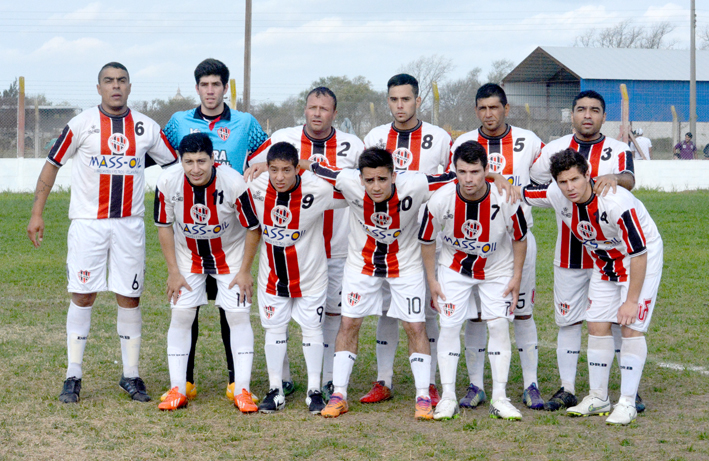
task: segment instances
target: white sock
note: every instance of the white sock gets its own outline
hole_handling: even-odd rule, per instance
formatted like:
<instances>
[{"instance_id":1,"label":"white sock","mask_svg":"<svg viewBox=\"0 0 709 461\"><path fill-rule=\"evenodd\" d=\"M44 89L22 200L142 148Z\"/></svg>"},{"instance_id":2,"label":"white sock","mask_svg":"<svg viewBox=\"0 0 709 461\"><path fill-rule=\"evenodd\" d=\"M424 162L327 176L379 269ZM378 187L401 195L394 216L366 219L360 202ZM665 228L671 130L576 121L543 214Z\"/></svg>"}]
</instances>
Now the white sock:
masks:
<instances>
[{"instance_id":1,"label":"white sock","mask_svg":"<svg viewBox=\"0 0 709 461\"><path fill-rule=\"evenodd\" d=\"M170 388L178 387L180 393L186 396L186 373L191 344L192 326L197 310L195 309L173 308L171 311L171 320L167 335L167 354L170 378Z\"/></svg>"},{"instance_id":2,"label":"white sock","mask_svg":"<svg viewBox=\"0 0 709 461\"><path fill-rule=\"evenodd\" d=\"M461 350L460 339L460 332L462 325L450 327L441 327L439 336L438 355L438 361L440 372L440 378L442 389L441 399L456 399L455 389L457 369Z\"/></svg>"},{"instance_id":3,"label":"white sock","mask_svg":"<svg viewBox=\"0 0 709 461\"><path fill-rule=\"evenodd\" d=\"M621 358L620 362L621 366L621 397L625 397L634 403L647 355L647 345L645 336L640 336L636 337L622 338Z\"/></svg>"},{"instance_id":4,"label":"white sock","mask_svg":"<svg viewBox=\"0 0 709 461\"><path fill-rule=\"evenodd\" d=\"M589 395L593 395L605 400L608 396L608 384L610 372L610 368L612 364L614 355L614 345L612 336L597 336L589 335L587 356L589 367Z\"/></svg>"},{"instance_id":5,"label":"white sock","mask_svg":"<svg viewBox=\"0 0 709 461\"><path fill-rule=\"evenodd\" d=\"M140 306L133 308L125 308L118 306L117 319L117 332L120 338L123 366L123 376L127 378L134 378L139 377L139 368L138 370L140 351L141 339L142 319Z\"/></svg>"},{"instance_id":6,"label":"white sock","mask_svg":"<svg viewBox=\"0 0 709 461\"><path fill-rule=\"evenodd\" d=\"M347 389L352 369L357 357L357 354L347 351L340 351L335 353L333 369L333 379L334 393L341 393L344 399L347 400Z\"/></svg>"},{"instance_id":7,"label":"white sock","mask_svg":"<svg viewBox=\"0 0 709 461\"><path fill-rule=\"evenodd\" d=\"M611 330L613 337L614 341L614 345L615 357L617 362L620 368L620 357L623 337L622 339L622 330L620 325L613 323L611 326Z\"/></svg>"},{"instance_id":8,"label":"white sock","mask_svg":"<svg viewBox=\"0 0 709 461\"><path fill-rule=\"evenodd\" d=\"M415 384L416 392L416 397L424 396L429 397L430 371L430 364L431 356L427 354L414 353L410 355L409 359Z\"/></svg>"},{"instance_id":9,"label":"white sock","mask_svg":"<svg viewBox=\"0 0 709 461\"><path fill-rule=\"evenodd\" d=\"M82 366L84 353L91 323L92 306L81 307L70 301L70 305L67 314L66 328L67 336L67 346L68 364L66 378L74 377L80 379L83 375Z\"/></svg>"},{"instance_id":10,"label":"white sock","mask_svg":"<svg viewBox=\"0 0 709 461\"><path fill-rule=\"evenodd\" d=\"M557 360L561 384L565 391L575 395L575 382L577 371L577 366L581 348L582 330L582 323L572 325L559 327L557 339Z\"/></svg>"},{"instance_id":11,"label":"white sock","mask_svg":"<svg viewBox=\"0 0 709 461\"><path fill-rule=\"evenodd\" d=\"M323 333L321 328L309 328L301 327L302 331L302 341L303 353L306 364L308 379L308 391L313 390L319 390L320 386L321 375L323 359Z\"/></svg>"},{"instance_id":12,"label":"white sock","mask_svg":"<svg viewBox=\"0 0 709 461\"><path fill-rule=\"evenodd\" d=\"M269 378L269 389L279 389L282 394L283 367L284 361L287 351L287 326L265 329L265 344L264 348Z\"/></svg>"},{"instance_id":13,"label":"white sock","mask_svg":"<svg viewBox=\"0 0 709 461\"><path fill-rule=\"evenodd\" d=\"M469 377L468 381L484 391L484 373L487 338L487 327L484 321L466 321L465 336L465 349L466 363Z\"/></svg>"},{"instance_id":14,"label":"white sock","mask_svg":"<svg viewBox=\"0 0 709 461\"><path fill-rule=\"evenodd\" d=\"M486 321L489 331L488 356L489 357L493 381L492 402L506 397L506 388L509 372L511 356L511 344L509 332L509 321L505 318L498 318Z\"/></svg>"},{"instance_id":15,"label":"white sock","mask_svg":"<svg viewBox=\"0 0 709 461\"><path fill-rule=\"evenodd\" d=\"M286 352L283 358L283 363L281 375L283 381L292 381L289 359L287 352L287 347ZM286 325L285 335L286 333L286 340L289 340L289 330Z\"/></svg>"},{"instance_id":16,"label":"white sock","mask_svg":"<svg viewBox=\"0 0 709 461\"><path fill-rule=\"evenodd\" d=\"M235 384L234 395L241 394L242 388L250 392L250 384L254 354L254 337L249 313L245 312L237 312L224 310L230 330L230 342L231 350L234 362L234 380Z\"/></svg>"},{"instance_id":17,"label":"white sock","mask_svg":"<svg viewBox=\"0 0 709 461\"><path fill-rule=\"evenodd\" d=\"M425 319L426 329L426 333L429 341L431 358L430 379L430 384L435 385L436 381L438 340L439 338L439 329L437 317L431 307L427 306L426 308L426 312L433 311L435 315L427 315Z\"/></svg>"},{"instance_id":18,"label":"white sock","mask_svg":"<svg viewBox=\"0 0 709 461\"><path fill-rule=\"evenodd\" d=\"M391 388L392 386L394 361L399 339L399 330L398 319L389 317L383 315L379 317L377 326L376 337L377 344L376 345L377 367L378 372L377 377L377 381L384 381L384 385Z\"/></svg>"},{"instance_id":19,"label":"white sock","mask_svg":"<svg viewBox=\"0 0 709 461\"><path fill-rule=\"evenodd\" d=\"M513 323L517 348L519 352L525 390L531 385L537 383L538 353L538 342L536 325L533 317L526 320L514 319Z\"/></svg>"},{"instance_id":20,"label":"white sock","mask_svg":"<svg viewBox=\"0 0 709 461\"><path fill-rule=\"evenodd\" d=\"M341 315L330 315L326 314L324 317L323 326L323 339L324 345L322 375L322 386L333 380L333 365L335 350L335 344L337 335L341 322Z\"/></svg>"}]
</instances>

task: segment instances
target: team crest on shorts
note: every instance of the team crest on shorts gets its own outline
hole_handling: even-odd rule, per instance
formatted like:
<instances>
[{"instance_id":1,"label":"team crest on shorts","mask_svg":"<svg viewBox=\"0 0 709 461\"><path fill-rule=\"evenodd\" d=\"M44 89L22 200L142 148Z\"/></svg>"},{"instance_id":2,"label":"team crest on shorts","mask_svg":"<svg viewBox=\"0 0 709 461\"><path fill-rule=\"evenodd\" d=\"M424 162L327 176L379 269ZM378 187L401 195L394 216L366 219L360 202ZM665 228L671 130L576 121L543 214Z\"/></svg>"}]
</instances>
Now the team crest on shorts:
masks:
<instances>
[{"instance_id":1,"label":"team crest on shorts","mask_svg":"<svg viewBox=\"0 0 709 461\"><path fill-rule=\"evenodd\" d=\"M271 218L274 225L281 226L286 226L290 223L292 219L292 215L290 210L286 207L282 205L276 205L271 211Z\"/></svg>"},{"instance_id":2,"label":"team crest on shorts","mask_svg":"<svg viewBox=\"0 0 709 461\"><path fill-rule=\"evenodd\" d=\"M483 230L482 226L479 221L470 219L464 222L461 227L461 230L465 238L472 240L477 239L481 235Z\"/></svg>"},{"instance_id":3,"label":"team crest on shorts","mask_svg":"<svg viewBox=\"0 0 709 461\"><path fill-rule=\"evenodd\" d=\"M209 219L210 219L211 213L210 209L206 205L200 204L194 204L190 210L190 214L195 223L204 224L208 223Z\"/></svg>"},{"instance_id":4,"label":"team crest on shorts","mask_svg":"<svg viewBox=\"0 0 709 461\"><path fill-rule=\"evenodd\" d=\"M120 133L114 133L107 139L107 144L110 151L115 155L124 155L130 146L130 143L128 139L124 134Z\"/></svg>"},{"instance_id":5,"label":"team crest on shorts","mask_svg":"<svg viewBox=\"0 0 709 461\"><path fill-rule=\"evenodd\" d=\"M451 303L442 303L441 305L440 303L441 311L445 316L450 317L454 314L455 310L455 305Z\"/></svg>"},{"instance_id":6,"label":"team crest on shorts","mask_svg":"<svg viewBox=\"0 0 709 461\"><path fill-rule=\"evenodd\" d=\"M347 296L347 302L350 306L354 307L355 306L359 303L361 299L361 295L355 292L350 292Z\"/></svg>"},{"instance_id":7,"label":"team crest on shorts","mask_svg":"<svg viewBox=\"0 0 709 461\"><path fill-rule=\"evenodd\" d=\"M393 219L388 214L381 212L375 212L370 217L371 221L378 227L387 228L392 224Z\"/></svg>"},{"instance_id":8,"label":"team crest on shorts","mask_svg":"<svg viewBox=\"0 0 709 461\"><path fill-rule=\"evenodd\" d=\"M401 147L396 149L392 154L395 169L407 169L413 160L413 155L411 151L405 147Z\"/></svg>"},{"instance_id":9,"label":"team crest on shorts","mask_svg":"<svg viewBox=\"0 0 709 461\"><path fill-rule=\"evenodd\" d=\"M562 316L564 316L568 314L570 310L570 305L566 303L560 303L559 306L559 311Z\"/></svg>"},{"instance_id":10,"label":"team crest on shorts","mask_svg":"<svg viewBox=\"0 0 709 461\"><path fill-rule=\"evenodd\" d=\"M81 283L86 283L89 281L90 277L90 272L86 270L81 270L78 272L78 276Z\"/></svg>"},{"instance_id":11,"label":"team crest on shorts","mask_svg":"<svg viewBox=\"0 0 709 461\"><path fill-rule=\"evenodd\" d=\"M275 307L270 305L266 305L264 308L265 315L267 319L271 319L273 316L275 312Z\"/></svg>"},{"instance_id":12,"label":"team crest on shorts","mask_svg":"<svg viewBox=\"0 0 709 461\"><path fill-rule=\"evenodd\" d=\"M326 156L322 154L313 154L307 159L310 161L319 163L320 165L329 166L329 162Z\"/></svg>"},{"instance_id":13,"label":"team crest on shorts","mask_svg":"<svg viewBox=\"0 0 709 461\"><path fill-rule=\"evenodd\" d=\"M222 127L218 128L217 133L219 137L223 141L227 141L230 135L230 129L226 127Z\"/></svg>"},{"instance_id":14,"label":"team crest on shorts","mask_svg":"<svg viewBox=\"0 0 709 461\"><path fill-rule=\"evenodd\" d=\"M502 174L503 171L506 164L506 160L504 156L500 153L489 153L488 156L488 160L489 168L491 173L497 173Z\"/></svg>"},{"instance_id":15,"label":"team crest on shorts","mask_svg":"<svg viewBox=\"0 0 709 461\"><path fill-rule=\"evenodd\" d=\"M577 230L578 234L582 237L584 241L592 240L596 239L597 234L595 229L591 223L587 221L580 221L577 226Z\"/></svg>"}]
</instances>

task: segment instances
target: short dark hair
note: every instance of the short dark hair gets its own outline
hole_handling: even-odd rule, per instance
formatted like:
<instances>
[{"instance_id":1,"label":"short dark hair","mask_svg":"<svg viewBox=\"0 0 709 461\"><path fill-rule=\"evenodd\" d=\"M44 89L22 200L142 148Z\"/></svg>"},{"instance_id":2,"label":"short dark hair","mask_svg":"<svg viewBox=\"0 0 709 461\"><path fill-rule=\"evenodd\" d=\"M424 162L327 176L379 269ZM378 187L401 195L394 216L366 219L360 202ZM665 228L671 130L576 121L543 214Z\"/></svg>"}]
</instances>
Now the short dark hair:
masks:
<instances>
[{"instance_id":1,"label":"short dark hair","mask_svg":"<svg viewBox=\"0 0 709 461\"><path fill-rule=\"evenodd\" d=\"M401 73L403 74L398 74L390 78L387 84L388 91L391 87L398 86L407 85L411 85L415 97L418 97L419 93L419 84L416 78L406 73Z\"/></svg>"},{"instance_id":2,"label":"short dark hair","mask_svg":"<svg viewBox=\"0 0 709 461\"><path fill-rule=\"evenodd\" d=\"M112 68L124 70L128 76L128 80L130 81L130 77L127 68L122 64L118 62L110 62L106 64L105 64L100 70L98 74L98 81L100 84L100 80L102 72L107 68Z\"/></svg>"},{"instance_id":3,"label":"short dark hair","mask_svg":"<svg viewBox=\"0 0 709 461\"><path fill-rule=\"evenodd\" d=\"M194 72L196 84L199 84L202 77L214 75L219 76L222 83L225 87L227 85L229 78L229 71L226 65L222 62L216 59L208 58L198 64Z\"/></svg>"},{"instance_id":4,"label":"short dark hair","mask_svg":"<svg viewBox=\"0 0 709 461\"><path fill-rule=\"evenodd\" d=\"M384 149L373 147L364 150L360 156L358 162L358 168L360 172L365 168L371 168L386 167L390 173L393 173L394 167L393 159L391 153Z\"/></svg>"},{"instance_id":5,"label":"short dark hair","mask_svg":"<svg viewBox=\"0 0 709 461\"><path fill-rule=\"evenodd\" d=\"M473 140L464 142L454 150L453 165L457 167L457 161L461 160L469 164L480 163L484 169L488 164L487 152L481 144Z\"/></svg>"},{"instance_id":6,"label":"short dark hair","mask_svg":"<svg viewBox=\"0 0 709 461\"><path fill-rule=\"evenodd\" d=\"M580 99L584 98L588 98L595 99L601 102L602 109L604 114L606 109L606 104L603 96L599 93L593 90L586 90L581 92L573 99L572 106L572 110L574 109Z\"/></svg>"},{"instance_id":7,"label":"short dark hair","mask_svg":"<svg viewBox=\"0 0 709 461\"><path fill-rule=\"evenodd\" d=\"M478 100L487 98L492 97L498 97L502 105L506 106L508 103L505 91L503 89L500 85L493 83L486 83L478 89L475 99L476 107Z\"/></svg>"},{"instance_id":8,"label":"short dark hair","mask_svg":"<svg viewBox=\"0 0 709 461\"><path fill-rule=\"evenodd\" d=\"M287 142L284 141L273 144L270 148L267 155L267 165L276 160L282 160L290 163L297 168L299 161L299 153L295 146Z\"/></svg>"},{"instance_id":9,"label":"short dark hair","mask_svg":"<svg viewBox=\"0 0 709 461\"><path fill-rule=\"evenodd\" d=\"M213 157L213 145L211 140L206 133L197 132L186 135L179 143L178 150L181 159L185 153L195 153L202 152L207 154L210 158Z\"/></svg>"},{"instance_id":10,"label":"short dark hair","mask_svg":"<svg viewBox=\"0 0 709 461\"><path fill-rule=\"evenodd\" d=\"M693 138L693 134L690 132L688 132L684 135L690 138L691 139Z\"/></svg>"},{"instance_id":11,"label":"short dark hair","mask_svg":"<svg viewBox=\"0 0 709 461\"><path fill-rule=\"evenodd\" d=\"M588 162L586 158L577 151L571 148L568 148L551 156L550 163L550 170L552 177L556 180L559 174L572 168L576 167L581 174L585 175L588 170Z\"/></svg>"},{"instance_id":12,"label":"short dark hair","mask_svg":"<svg viewBox=\"0 0 709 461\"><path fill-rule=\"evenodd\" d=\"M307 100L310 96L314 94L317 96L328 96L332 98L334 102L334 109L337 109L337 99L335 93L327 87L318 87L313 89L307 94L306 99L306 103L307 105Z\"/></svg>"}]
</instances>

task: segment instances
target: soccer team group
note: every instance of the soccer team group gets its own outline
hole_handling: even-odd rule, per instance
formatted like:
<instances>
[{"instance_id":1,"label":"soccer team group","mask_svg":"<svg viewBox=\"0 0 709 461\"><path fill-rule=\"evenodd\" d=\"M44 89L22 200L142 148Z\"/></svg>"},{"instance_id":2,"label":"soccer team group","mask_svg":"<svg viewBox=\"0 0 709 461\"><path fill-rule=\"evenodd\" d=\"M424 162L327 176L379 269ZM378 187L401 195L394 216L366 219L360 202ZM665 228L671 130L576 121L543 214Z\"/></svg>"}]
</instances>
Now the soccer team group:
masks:
<instances>
[{"instance_id":1,"label":"soccer team group","mask_svg":"<svg viewBox=\"0 0 709 461\"><path fill-rule=\"evenodd\" d=\"M287 352L289 321L294 319L300 327L308 380L306 404L311 413L334 418L348 411L348 383L358 351L359 331L365 316L377 315L377 380L360 402L373 403L392 398L394 361L399 338L399 321L407 335L409 358L415 389L415 419L447 420L458 416L460 407L473 408L489 400L489 416L515 421L523 417L506 394L511 357L510 322L513 326L524 379L523 405L536 410L565 411L572 416L608 415L607 424L630 424L644 407L637 391L648 352L645 337L653 312L662 269L662 240L645 207L628 191L634 187L633 159L628 145L600 134L605 118L605 99L594 91L582 91L572 102L573 133L545 144L533 132L508 125L509 106L504 90L496 84L484 84L476 94L475 112L482 126L453 140L446 131L418 119L418 81L403 73L389 79L387 99L394 122L374 128L363 140L332 127L337 111L336 94L322 86L307 94L304 125L278 130L269 139L252 115L232 110L224 102L230 72L222 62L208 58L194 69L200 107L174 114L163 130L155 121L127 107L131 86L127 69L121 63L108 63L99 71L97 88L102 104L73 117L53 146L38 180L27 237L39 248L44 233L43 211L60 167L73 158L69 218L67 272L71 300L67 316L68 369L59 401L72 404L80 400L83 357L97 292L115 292L123 368L120 385L135 401L151 401L138 370L142 322L140 304L145 272L144 169L154 163L164 166L155 191L154 219L168 271L167 294L172 310L166 342L171 388L161 396L160 410L177 410L197 396L194 363L199 308L213 298L218 306L229 374L226 394L242 412L271 413L285 409L285 397L294 391ZM554 307L558 330L557 357L561 387L547 402L542 398L537 381L538 345L534 315L536 243L531 231L533 206L554 208L558 229L554 261ZM249 311L256 290L270 389L260 401L250 390L254 343ZM588 325L589 394L579 402L575 395L577 363L581 348L583 320ZM455 395L463 325L469 385L462 400ZM621 371L620 398L613 406L608 391L609 373L615 356ZM483 380L486 355L492 374L492 394L488 400ZM250 272L257 250L260 254L256 288ZM440 371L440 394L434 378Z\"/></svg>"}]
</instances>

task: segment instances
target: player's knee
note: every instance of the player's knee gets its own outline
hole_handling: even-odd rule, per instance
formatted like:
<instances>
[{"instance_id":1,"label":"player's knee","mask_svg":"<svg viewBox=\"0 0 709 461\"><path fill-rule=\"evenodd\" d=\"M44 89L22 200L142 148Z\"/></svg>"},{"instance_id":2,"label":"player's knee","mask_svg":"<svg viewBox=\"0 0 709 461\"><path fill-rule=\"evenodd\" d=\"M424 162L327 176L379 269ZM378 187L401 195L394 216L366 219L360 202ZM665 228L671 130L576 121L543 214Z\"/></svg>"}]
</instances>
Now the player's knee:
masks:
<instances>
[{"instance_id":1,"label":"player's knee","mask_svg":"<svg viewBox=\"0 0 709 461\"><path fill-rule=\"evenodd\" d=\"M140 297L129 297L117 294L116 295L117 304L123 308L138 308L140 301Z\"/></svg>"},{"instance_id":2,"label":"player's knee","mask_svg":"<svg viewBox=\"0 0 709 461\"><path fill-rule=\"evenodd\" d=\"M305 343L306 338L311 340L319 338L322 343L322 338L323 334L321 328L301 327L302 336Z\"/></svg>"},{"instance_id":3,"label":"player's knee","mask_svg":"<svg viewBox=\"0 0 709 461\"><path fill-rule=\"evenodd\" d=\"M190 330L195 318L197 310L194 308L173 308L171 318L170 328L183 329Z\"/></svg>"},{"instance_id":4,"label":"player's knee","mask_svg":"<svg viewBox=\"0 0 709 461\"><path fill-rule=\"evenodd\" d=\"M97 295L96 293L72 293L72 302L76 305L80 307L88 307L93 306Z\"/></svg>"},{"instance_id":5,"label":"player's knee","mask_svg":"<svg viewBox=\"0 0 709 461\"><path fill-rule=\"evenodd\" d=\"M225 315L228 323L231 328L249 323L250 323L250 317L248 312L241 312L225 310Z\"/></svg>"},{"instance_id":6,"label":"player's knee","mask_svg":"<svg viewBox=\"0 0 709 461\"><path fill-rule=\"evenodd\" d=\"M287 323L286 325L276 326L264 326L266 333L269 333L275 335L287 335L288 327Z\"/></svg>"},{"instance_id":7,"label":"player's knee","mask_svg":"<svg viewBox=\"0 0 709 461\"><path fill-rule=\"evenodd\" d=\"M426 326L424 322L402 322L405 330L409 336L413 337L417 337L422 335L426 337Z\"/></svg>"},{"instance_id":8,"label":"player's knee","mask_svg":"<svg viewBox=\"0 0 709 461\"><path fill-rule=\"evenodd\" d=\"M532 317L531 313L530 315L525 315L515 316L514 320L530 320Z\"/></svg>"}]
</instances>

